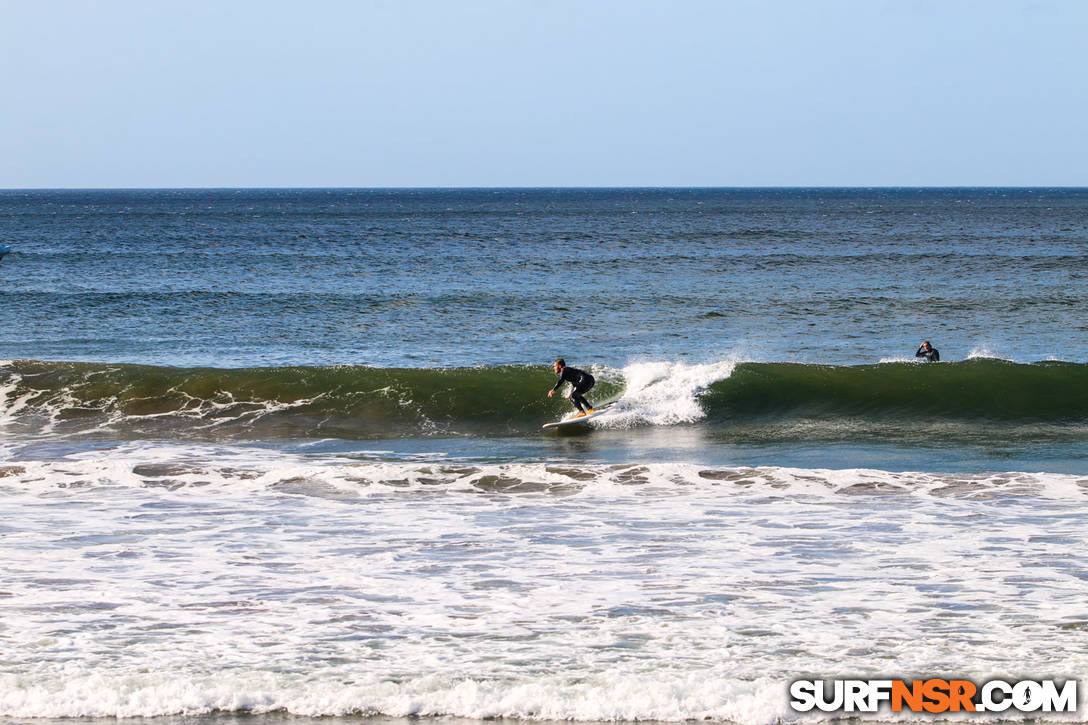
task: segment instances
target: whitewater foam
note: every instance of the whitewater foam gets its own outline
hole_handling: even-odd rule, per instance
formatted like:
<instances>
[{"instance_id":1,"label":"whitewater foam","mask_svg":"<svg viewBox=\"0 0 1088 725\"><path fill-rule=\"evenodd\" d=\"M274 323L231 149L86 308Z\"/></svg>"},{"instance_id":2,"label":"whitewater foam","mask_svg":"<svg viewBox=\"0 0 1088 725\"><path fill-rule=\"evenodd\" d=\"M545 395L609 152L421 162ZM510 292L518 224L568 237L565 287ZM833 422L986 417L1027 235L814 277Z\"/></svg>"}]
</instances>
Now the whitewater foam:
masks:
<instances>
[{"instance_id":1,"label":"whitewater foam","mask_svg":"<svg viewBox=\"0 0 1088 725\"><path fill-rule=\"evenodd\" d=\"M357 454L306 453L320 442L306 442L296 454L255 446L134 442L74 451L59 458L21 458L19 446L10 442L0 462L9 471L3 482L9 493L42 494L52 489L189 488L191 495L247 495L289 486L304 494L309 486L322 490L336 489L353 496L379 495L393 491L442 491L447 494L487 491L636 495L643 489L665 494L683 490L724 487L728 491L788 491L795 494L820 495L908 493L913 496L994 497L1023 493L1058 500L1083 501L1088 495L1088 477L1042 472L1006 472L951 474L865 469L792 468L776 466L711 466L680 462L614 464L536 463L486 463L470 460L451 460L443 453L406 454L376 448L360 461Z\"/></svg>"},{"instance_id":2,"label":"whitewater foam","mask_svg":"<svg viewBox=\"0 0 1088 725\"><path fill-rule=\"evenodd\" d=\"M13 423L19 414L27 408L28 402L36 395L37 391L24 392L20 394L18 390L23 377L12 372L5 381L0 381L0 425L7 425ZM10 364L10 361L0 361L0 369Z\"/></svg>"},{"instance_id":3,"label":"whitewater foam","mask_svg":"<svg viewBox=\"0 0 1088 725\"><path fill-rule=\"evenodd\" d=\"M1013 362L1012 358L1006 358L985 347L977 347L971 349L967 356L967 360L984 359L998 360L1006 362Z\"/></svg>"},{"instance_id":4,"label":"whitewater foam","mask_svg":"<svg viewBox=\"0 0 1088 725\"><path fill-rule=\"evenodd\" d=\"M681 362L642 362L629 365L621 369L625 388L614 412L596 422L599 427L630 427L638 425L671 425L694 422L703 418L706 414L699 401L699 395L713 383L729 378L738 363L730 360L706 364L689 364Z\"/></svg>"},{"instance_id":5,"label":"whitewater foam","mask_svg":"<svg viewBox=\"0 0 1088 725\"><path fill-rule=\"evenodd\" d=\"M721 467L663 463L614 465L359 461L243 447L141 443L41 460L9 456L0 483L0 611L0 714L12 717L121 716L280 711L301 715L383 714L596 721L709 719L762 724L789 718L785 685L802 674L954 674L983 680L997 673L1088 675L1088 617L1078 572L1087 568L1088 478L1013 472L970 476L854 470Z\"/></svg>"}]
</instances>

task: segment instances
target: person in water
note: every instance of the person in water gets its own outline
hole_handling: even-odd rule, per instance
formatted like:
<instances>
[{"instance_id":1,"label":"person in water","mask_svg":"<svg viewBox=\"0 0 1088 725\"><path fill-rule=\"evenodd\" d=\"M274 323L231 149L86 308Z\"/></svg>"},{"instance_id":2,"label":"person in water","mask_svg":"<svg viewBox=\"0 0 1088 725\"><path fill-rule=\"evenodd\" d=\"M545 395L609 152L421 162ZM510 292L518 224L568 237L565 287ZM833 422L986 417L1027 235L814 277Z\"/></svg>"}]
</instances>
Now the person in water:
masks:
<instances>
[{"instance_id":1,"label":"person in water","mask_svg":"<svg viewBox=\"0 0 1088 725\"><path fill-rule=\"evenodd\" d=\"M572 386L571 392L567 396L579 411L578 416L583 416L595 412L595 410L584 396L585 392L589 391L595 384L595 378L587 372L571 367L566 366L564 359L560 358L553 363L553 371L560 376L558 381L548 393L548 397L552 397L556 391L563 382L569 382Z\"/></svg>"},{"instance_id":2,"label":"person in water","mask_svg":"<svg viewBox=\"0 0 1088 725\"><path fill-rule=\"evenodd\" d=\"M938 350L932 347L929 341L924 341L915 353L915 358L924 357L926 362L938 362L940 358Z\"/></svg>"}]
</instances>

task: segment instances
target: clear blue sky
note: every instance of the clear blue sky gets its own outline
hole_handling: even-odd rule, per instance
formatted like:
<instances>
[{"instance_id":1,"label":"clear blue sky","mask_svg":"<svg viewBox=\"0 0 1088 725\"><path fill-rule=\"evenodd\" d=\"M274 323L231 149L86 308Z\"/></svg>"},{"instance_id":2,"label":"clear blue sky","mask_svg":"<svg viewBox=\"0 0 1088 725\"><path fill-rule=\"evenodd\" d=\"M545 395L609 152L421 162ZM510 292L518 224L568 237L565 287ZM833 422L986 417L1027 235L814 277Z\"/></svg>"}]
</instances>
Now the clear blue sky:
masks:
<instances>
[{"instance_id":1,"label":"clear blue sky","mask_svg":"<svg viewBox=\"0 0 1088 725\"><path fill-rule=\"evenodd\" d=\"M0 0L0 188L52 187L982 185L1088 185L1088 3L1081 0L849 0L456 0L189 0L170 2L139 0Z\"/></svg>"}]
</instances>

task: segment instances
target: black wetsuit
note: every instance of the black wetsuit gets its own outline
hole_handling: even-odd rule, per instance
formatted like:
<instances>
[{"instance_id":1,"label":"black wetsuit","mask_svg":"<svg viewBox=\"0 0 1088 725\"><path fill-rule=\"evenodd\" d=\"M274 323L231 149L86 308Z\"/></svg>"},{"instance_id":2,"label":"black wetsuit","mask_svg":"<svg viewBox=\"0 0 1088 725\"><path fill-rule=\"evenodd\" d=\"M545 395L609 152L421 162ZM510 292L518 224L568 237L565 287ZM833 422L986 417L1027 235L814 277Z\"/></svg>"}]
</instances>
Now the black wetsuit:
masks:
<instances>
[{"instance_id":1,"label":"black wetsuit","mask_svg":"<svg viewBox=\"0 0 1088 725\"><path fill-rule=\"evenodd\" d=\"M921 345L916 352L915 357L924 357L927 362L938 362L940 359L939 353L937 349L932 347L927 351Z\"/></svg>"},{"instance_id":2,"label":"black wetsuit","mask_svg":"<svg viewBox=\"0 0 1088 725\"><path fill-rule=\"evenodd\" d=\"M561 369L559 379L552 390L557 390L564 381L572 384L572 390L568 397L577 408L583 412L592 408L591 404L582 395L594 386L595 380L591 374L581 370L567 366Z\"/></svg>"}]
</instances>

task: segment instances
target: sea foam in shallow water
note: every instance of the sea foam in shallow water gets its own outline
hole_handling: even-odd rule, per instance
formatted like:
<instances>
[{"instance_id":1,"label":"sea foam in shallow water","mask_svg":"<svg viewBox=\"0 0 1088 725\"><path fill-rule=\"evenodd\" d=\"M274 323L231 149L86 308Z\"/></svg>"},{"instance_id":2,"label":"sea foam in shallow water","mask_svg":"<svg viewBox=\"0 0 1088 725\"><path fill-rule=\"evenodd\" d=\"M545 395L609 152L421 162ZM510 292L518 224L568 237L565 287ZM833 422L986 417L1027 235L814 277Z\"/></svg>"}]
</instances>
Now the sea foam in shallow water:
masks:
<instances>
[{"instance_id":1,"label":"sea foam in shallow water","mask_svg":"<svg viewBox=\"0 0 1088 725\"><path fill-rule=\"evenodd\" d=\"M857 470L704 467L687 464L603 465L362 462L220 446L133 444L49 461L8 460L0 485L2 599L0 712L8 716L139 716L225 711L577 719L713 719L755 724L790 718L785 687L797 676L950 675L979 678L1050 675L1083 678L1088 672L1088 611L1082 602L1088 478L1050 474L943 475Z\"/></svg>"}]
</instances>

